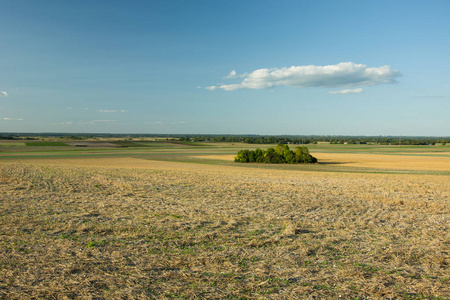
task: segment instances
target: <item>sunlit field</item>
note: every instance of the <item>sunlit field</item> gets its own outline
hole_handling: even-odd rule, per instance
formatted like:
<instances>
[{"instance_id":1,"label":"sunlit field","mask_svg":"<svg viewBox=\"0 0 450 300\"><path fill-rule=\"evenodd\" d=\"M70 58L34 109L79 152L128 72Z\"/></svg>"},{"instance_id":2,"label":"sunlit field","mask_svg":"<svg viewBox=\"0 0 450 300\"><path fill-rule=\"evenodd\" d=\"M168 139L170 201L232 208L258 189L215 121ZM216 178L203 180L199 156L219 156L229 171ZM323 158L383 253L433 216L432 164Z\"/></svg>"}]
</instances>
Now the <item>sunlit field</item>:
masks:
<instances>
[{"instance_id":1,"label":"sunlit field","mask_svg":"<svg viewBox=\"0 0 450 300\"><path fill-rule=\"evenodd\" d=\"M241 144L185 144L148 141L144 144L126 148L123 143L83 146L48 144L29 146L19 143L0 142L0 298L13 299L292 299L449 299L450 291L450 146L395 147L371 145L306 145L320 163L311 165L278 165L233 163L233 156L239 150L270 146Z\"/></svg>"}]
</instances>

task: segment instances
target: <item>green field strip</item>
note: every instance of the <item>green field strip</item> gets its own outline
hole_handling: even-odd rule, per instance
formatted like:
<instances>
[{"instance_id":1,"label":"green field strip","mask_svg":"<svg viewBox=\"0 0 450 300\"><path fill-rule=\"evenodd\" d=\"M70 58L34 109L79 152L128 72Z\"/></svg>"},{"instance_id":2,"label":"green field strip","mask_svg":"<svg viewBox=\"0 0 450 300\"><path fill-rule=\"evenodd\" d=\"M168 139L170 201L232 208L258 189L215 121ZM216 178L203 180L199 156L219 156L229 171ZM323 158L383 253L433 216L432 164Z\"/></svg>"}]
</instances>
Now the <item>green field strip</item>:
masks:
<instances>
[{"instance_id":1,"label":"green field strip","mask_svg":"<svg viewBox=\"0 0 450 300\"><path fill-rule=\"evenodd\" d=\"M167 142L169 143L157 142L109 142L112 144L116 145L120 147L129 148L140 148L145 147L154 148L158 147L163 148L177 148L185 146L194 147L205 147L203 148L216 147L213 145L204 144L188 143L173 143Z\"/></svg>"},{"instance_id":2,"label":"green field strip","mask_svg":"<svg viewBox=\"0 0 450 300\"><path fill-rule=\"evenodd\" d=\"M67 155L69 152L71 156L77 153L81 155L95 154L93 155L102 154L108 155L113 154L149 154L153 153L174 154L205 155L212 155L233 154L238 152L230 150L225 150L219 153L216 148L216 152L205 152L204 150L200 150L200 148L198 152L191 152L195 149L169 149L172 151L163 151L166 149L153 149L150 151L145 151L142 149L117 149L84 149L82 150L62 150L30 151L16 151L0 152L0 157L10 157L31 156L54 155L54 156L61 155ZM185 152L184 150L190 150L189 152Z\"/></svg>"},{"instance_id":3,"label":"green field strip","mask_svg":"<svg viewBox=\"0 0 450 300\"><path fill-rule=\"evenodd\" d=\"M28 159L35 158L33 159L44 158L56 158L79 157L84 157L119 156L123 157L130 156L174 156L178 155L182 156L186 156L211 155L217 155L228 154L222 152L218 153L214 153L208 152L209 153L189 152L170 152L172 153L164 152L148 152L144 153L140 152L134 153L127 152L111 153L107 152L91 153L76 153L78 154L70 153L51 153L53 154L38 152L40 153L12 154L14 155L8 154L0 154L0 159L21 159L23 158Z\"/></svg>"},{"instance_id":4,"label":"green field strip","mask_svg":"<svg viewBox=\"0 0 450 300\"><path fill-rule=\"evenodd\" d=\"M105 153L114 152L118 153L122 152L129 153L141 153L145 151L145 153L164 151L165 154L168 151L178 153L187 153L183 151L186 150L192 151L195 149L189 148L172 148L166 149L162 148L146 149L141 148L137 149L131 149L129 148L125 149L121 148L117 149L101 148L103 149L70 149L46 150L34 151L30 150L18 151L0 151L0 156L11 155L32 155L30 154L41 155L51 153L58 154L69 153ZM437 157L450 157L450 154L430 153L397 153L393 152L389 153L383 152L370 152L348 151L332 152L334 151L319 151L316 149L311 149L310 152L313 153L347 154L362 154L385 155L408 156ZM210 155L231 154L237 153L237 150L233 149L220 149L214 148L215 152L204 152L204 149L200 150L202 152L195 152L194 154Z\"/></svg>"},{"instance_id":5,"label":"green field strip","mask_svg":"<svg viewBox=\"0 0 450 300\"><path fill-rule=\"evenodd\" d=\"M61 142L25 142L25 146L30 147L50 147L59 146L57 147L64 146L69 146L68 144Z\"/></svg>"},{"instance_id":6,"label":"green field strip","mask_svg":"<svg viewBox=\"0 0 450 300\"><path fill-rule=\"evenodd\" d=\"M185 150L193 151L197 149L202 150L198 148L184 147L158 148L146 148L142 147L134 148L125 148L119 147L117 148L105 148L71 149L39 149L39 151L28 149L18 149L15 151L0 151L0 155L5 154L9 155L23 153L35 153L40 154L52 152L53 153L79 152L135 152L150 151L148 152L155 151L162 151L181 152Z\"/></svg>"}]
</instances>

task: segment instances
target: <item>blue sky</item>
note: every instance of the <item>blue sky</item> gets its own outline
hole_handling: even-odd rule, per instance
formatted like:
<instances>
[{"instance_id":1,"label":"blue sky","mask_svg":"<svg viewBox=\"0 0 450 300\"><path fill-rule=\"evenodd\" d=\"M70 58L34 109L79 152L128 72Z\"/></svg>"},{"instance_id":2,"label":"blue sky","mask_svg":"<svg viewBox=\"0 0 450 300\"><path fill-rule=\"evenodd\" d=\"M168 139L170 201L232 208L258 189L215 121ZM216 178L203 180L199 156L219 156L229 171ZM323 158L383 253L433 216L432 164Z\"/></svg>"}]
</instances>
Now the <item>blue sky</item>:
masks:
<instances>
[{"instance_id":1,"label":"blue sky","mask_svg":"<svg viewBox=\"0 0 450 300\"><path fill-rule=\"evenodd\" d=\"M0 0L0 132L173 133L295 135L417 135L450 136L450 131L450 1L221 1L217 0L125 1L50 1Z\"/></svg>"}]
</instances>

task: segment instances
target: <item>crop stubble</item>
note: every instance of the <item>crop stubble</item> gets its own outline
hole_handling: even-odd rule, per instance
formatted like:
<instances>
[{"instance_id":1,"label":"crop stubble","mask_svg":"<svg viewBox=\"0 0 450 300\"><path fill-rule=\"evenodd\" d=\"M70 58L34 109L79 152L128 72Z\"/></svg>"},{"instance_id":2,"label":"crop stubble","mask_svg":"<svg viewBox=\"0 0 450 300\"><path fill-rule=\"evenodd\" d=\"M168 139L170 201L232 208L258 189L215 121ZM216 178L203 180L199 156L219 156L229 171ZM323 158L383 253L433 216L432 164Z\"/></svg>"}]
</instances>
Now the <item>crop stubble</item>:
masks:
<instances>
[{"instance_id":1,"label":"crop stubble","mask_svg":"<svg viewBox=\"0 0 450 300\"><path fill-rule=\"evenodd\" d=\"M15 299L31 297L44 298L74 298L83 297L140 299L145 298L206 298L210 299L237 298L288 299L320 297L342 298L369 297L373 299L400 298L446 298L449 294L449 198L448 176L309 172L149 161L129 158L101 159L87 158L30 162L24 163L4 162L0 164L1 213L0 229L0 297Z\"/></svg>"}]
</instances>

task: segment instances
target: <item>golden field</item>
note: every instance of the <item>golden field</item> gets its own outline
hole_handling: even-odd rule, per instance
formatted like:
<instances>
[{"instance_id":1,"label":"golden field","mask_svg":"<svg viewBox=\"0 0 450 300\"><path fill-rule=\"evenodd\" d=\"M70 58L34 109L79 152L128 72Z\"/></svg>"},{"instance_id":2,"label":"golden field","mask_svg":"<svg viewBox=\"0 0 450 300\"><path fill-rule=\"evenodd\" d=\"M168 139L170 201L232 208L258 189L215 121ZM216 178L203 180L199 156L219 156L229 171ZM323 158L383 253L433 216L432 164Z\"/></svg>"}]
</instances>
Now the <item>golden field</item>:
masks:
<instances>
[{"instance_id":1,"label":"golden field","mask_svg":"<svg viewBox=\"0 0 450 300\"><path fill-rule=\"evenodd\" d=\"M344 168L341 172L314 171L314 165L307 170L247 166L243 164L208 164L152 160L135 157L89 157L0 160L0 298L11 299L343 299L447 299L450 294L450 198L449 175L344 172L346 166L373 169L449 171L449 157L427 157L338 153L312 153L322 162L336 164ZM218 161L233 158L230 154L199 155L192 155Z\"/></svg>"}]
</instances>

